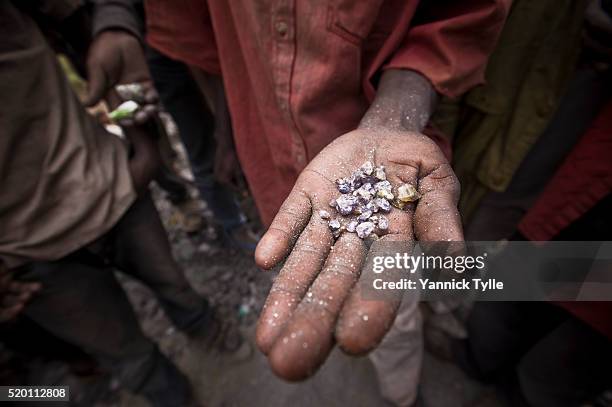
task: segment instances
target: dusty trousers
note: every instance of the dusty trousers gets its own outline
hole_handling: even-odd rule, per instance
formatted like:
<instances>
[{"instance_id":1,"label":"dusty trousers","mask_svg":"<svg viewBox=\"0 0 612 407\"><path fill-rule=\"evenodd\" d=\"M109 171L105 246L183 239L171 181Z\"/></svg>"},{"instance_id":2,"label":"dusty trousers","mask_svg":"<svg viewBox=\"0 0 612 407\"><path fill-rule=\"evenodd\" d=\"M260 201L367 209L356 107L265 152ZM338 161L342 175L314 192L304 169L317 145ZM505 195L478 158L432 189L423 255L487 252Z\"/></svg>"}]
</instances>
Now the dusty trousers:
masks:
<instances>
[{"instance_id":1,"label":"dusty trousers","mask_svg":"<svg viewBox=\"0 0 612 407\"><path fill-rule=\"evenodd\" d=\"M418 292L406 289L393 324L378 347L369 354L369 359L374 365L378 382L382 396L394 405L400 407L411 406L417 399L423 355L422 317L419 308L419 297Z\"/></svg>"},{"instance_id":2,"label":"dusty trousers","mask_svg":"<svg viewBox=\"0 0 612 407\"><path fill-rule=\"evenodd\" d=\"M172 256L166 233L150 196L146 195L138 199L111 230L92 244L57 261L31 263L17 270L18 279L40 281L43 290L23 309L25 315L54 335L81 348L99 359L102 364L112 370L124 387L144 395L155 406L182 405L189 396L189 388L185 378L168 359L159 352L156 345L143 334L128 298L116 278L113 270L117 269L139 280L152 289L169 317L178 328L186 332L202 329L210 321L212 312L208 302L193 291Z\"/></svg>"}]
</instances>

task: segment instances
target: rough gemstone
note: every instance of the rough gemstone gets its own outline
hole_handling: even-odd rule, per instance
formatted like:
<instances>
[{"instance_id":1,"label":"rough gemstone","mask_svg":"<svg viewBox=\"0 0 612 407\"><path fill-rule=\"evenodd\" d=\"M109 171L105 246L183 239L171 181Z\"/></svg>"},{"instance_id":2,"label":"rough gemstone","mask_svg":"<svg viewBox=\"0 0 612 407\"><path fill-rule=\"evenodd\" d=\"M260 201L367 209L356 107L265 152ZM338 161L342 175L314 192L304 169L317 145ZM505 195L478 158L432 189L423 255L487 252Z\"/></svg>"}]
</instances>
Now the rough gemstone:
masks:
<instances>
[{"instance_id":1,"label":"rough gemstone","mask_svg":"<svg viewBox=\"0 0 612 407\"><path fill-rule=\"evenodd\" d=\"M344 194L350 192L351 190L351 186L349 181L345 178L340 178L335 181L338 191Z\"/></svg>"},{"instance_id":2,"label":"rough gemstone","mask_svg":"<svg viewBox=\"0 0 612 407\"><path fill-rule=\"evenodd\" d=\"M372 187L371 184L367 183L363 184L360 188L353 192L354 195L359 197L360 198L365 201L368 201L372 199L373 193Z\"/></svg>"},{"instance_id":3,"label":"rough gemstone","mask_svg":"<svg viewBox=\"0 0 612 407\"><path fill-rule=\"evenodd\" d=\"M341 226L341 224L339 220L337 219L333 219L328 222L329 226L332 231L336 231L340 230Z\"/></svg>"},{"instance_id":4,"label":"rough gemstone","mask_svg":"<svg viewBox=\"0 0 612 407\"><path fill-rule=\"evenodd\" d=\"M145 104L144 89L143 84L137 83L130 83L128 84L121 84L116 86L115 89L119 96L123 100L132 100L140 104Z\"/></svg>"},{"instance_id":5,"label":"rough gemstone","mask_svg":"<svg viewBox=\"0 0 612 407\"><path fill-rule=\"evenodd\" d=\"M359 222L355 220L351 220L347 225L345 230L352 233L355 232L357 225L358 227Z\"/></svg>"},{"instance_id":6,"label":"rough gemstone","mask_svg":"<svg viewBox=\"0 0 612 407\"><path fill-rule=\"evenodd\" d=\"M389 225L388 220L385 216L380 215L378 218L377 228L383 231L389 230L388 229Z\"/></svg>"},{"instance_id":7,"label":"rough gemstone","mask_svg":"<svg viewBox=\"0 0 612 407\"><path fill-rule=\"evenodd\" d=\"M370 222L364 222L359 224L356 228L356 232L358 236L359 237L363 239L367 238L374 230L375 226L374 223Z\"/></svg>"},{"instance_id":8,"label":"rough gemstone","mask_svg":"<svg viewBox=\"0 0 612 407\"><path fill-rule=\"evenodd\" d=\"M381 198L375 198L373 202L380 211L384 212L388 212L391 210L391 206L387 199Z\"/></svg>"},{"instance_id":9,"label":"rough gemstone","mask_svg":"<svg viewBox=\"0 0 612 407\"><path fill-rule=\"evenodd\" d=\"M350 195L343 195L336 199L336 203L337 209L342 215L348 215L353 212L359 200L355 197Z\"/></svg>"},{"instance_id":10,"label":"rough gemstone","mask_svg":"<svg viewBox=\"0 0 612 407\"><path fill-rule=\"evenodd\" d=\"M362 213L358 216L358 220L361 221L365 221L369 219L372 215L372 211L365 209L367 210L362 211Z\"/></svg>"},{"instance_id":11,"label":"rough gemstone","mask_svg":"<svg viewBox=\"0 0 612 407\"><path fill-rule=\"evenodd\" d=\"M360 168L362 172L366 175L372 175L372 174L374 170L374 166L371 161L366 161Z\"/></svg>"},{"instance_id":12,"label":"rough gemstone","mask_svg":"<svg viewBox=\"0 0 612 407\"><path fill-rule=\"evenodd\" d=\"M384 166L379 166L375 168L374 174L375 178L381 181L387 180L386 179L386 175Z\"/></svg>"},{"instance_id":13,"label":"rough gemstone","mask_svg":"<svg viewBox=\"0 0 612 407\"><path fill-rule=\"evenodd\" d=\"M366 209L371 211L374 213L378 212L379 211L379 207L376 202L376 199L381 199L380 198L376 198L375 200L368 202L365 207Z\"/></svg>"},{"instance_id":14,"label":"rough gemstone","mask_svg":"<svg viewBox=\"0 0 612 407\"><path fill-rule=\"evenodd\" d=\"M420 197L420 195L414 186L410 184L401 184L397 189L397 193L396 195L398 200L405 203L409 202L413 202L417 201Z\"/></svg>"},{"instance_id":15,"label":"rough gemstone","mask_svg":"<svg viewBox=\"0 0 612 407\"><path fill-rule=\"evenodd\" d=\"M349 186L351 190L354 190L358 188L362 185L363 181L363 174L359 172L360 173L354 173L349 179Z\"/></svg>"},{"instance_id":16,"label":"rough gemstone","mask_svg":"<svg viewBox=\"0 0 612 407\"><path fill-rule=\"evenodd\" d=\"M117 120L130 119L134 116L135 112L139 109L140 105L133 100L129 100L119 105L116 109L109 113L109 118L113 120Z\"/></svg>"},{"instance_id":17,"label":"rough gemstone","mask_svg":"<svg viewBox=\"0 0 612 407\"><path fill-rule=\"evenodd\" d=\"M321 218L328 220L329 227L334 237L338 237L345 232L354 232L362 239L370 239L377 238L379 234L383 234L389 227L389 220L381 214L391 212L392 205L400 207L406 206L406 202L398 200L397 191L387 179L384 166L375 166L371 161L366 161L363 165L346 177L337 179L335 182L340 195L329 203L330 207L335 208L333 213L323 210L318 211ZM406 192L409 185L405 184L399 190L402 194L402 198L406 200ZM334 217L337 213L341 216Z\"/></svg>"}]
</instances>

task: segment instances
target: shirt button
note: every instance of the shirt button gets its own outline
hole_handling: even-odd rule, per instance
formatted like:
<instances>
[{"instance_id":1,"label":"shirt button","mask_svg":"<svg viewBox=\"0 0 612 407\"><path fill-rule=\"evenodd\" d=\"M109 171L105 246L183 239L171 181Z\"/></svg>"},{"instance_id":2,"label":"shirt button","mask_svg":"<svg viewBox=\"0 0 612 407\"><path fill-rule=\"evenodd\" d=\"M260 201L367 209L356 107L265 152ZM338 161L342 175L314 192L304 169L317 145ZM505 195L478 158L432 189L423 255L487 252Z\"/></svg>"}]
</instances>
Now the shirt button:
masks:
<instances>
[{"instance_id":1,"label":"shirt button","mask_svg":"<svg viewBox=\"0 0 612 407\"><path fill-rule=\"evenodd\" d=\"M288 31L288 27L287 23L283 21L280 21L276 23L275 26L277 32L281 37L285 37L287 35Z\"/></svg>"}]
</instances>

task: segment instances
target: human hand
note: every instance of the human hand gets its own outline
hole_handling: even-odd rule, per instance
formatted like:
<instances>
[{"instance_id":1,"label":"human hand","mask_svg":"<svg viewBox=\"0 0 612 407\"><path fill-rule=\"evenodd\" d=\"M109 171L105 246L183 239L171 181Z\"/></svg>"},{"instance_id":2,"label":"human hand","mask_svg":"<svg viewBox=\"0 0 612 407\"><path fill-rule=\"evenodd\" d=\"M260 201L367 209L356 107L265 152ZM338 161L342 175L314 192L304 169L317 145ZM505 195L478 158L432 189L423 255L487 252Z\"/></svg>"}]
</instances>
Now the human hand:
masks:
<instances>
[{"instance_id":1,"label":"human hand","mask_svg":"<svg viewBox=\"0 0 612 407\"><path fill-rule=\"evenodd\" d=\"M344 233L335 241L326 221L317 216L320 209L329 209L329 201L338 195L334 179L348 176L366 161L385 166L388 180L394 185L408 183L416 186L421 196L419 201L401 210L393 208L388 215L389 231L371 246L370 251L384 250L384 242L403 242L409 250L415 238L424 241L463 241L463 234L458 209L459 183L444 155L431 139L419 133L381 127L366 127L343 135L327 146L304 170L256 250L256 262L262 268L269 269L286 260L270 292L260 318L257 331L257 344L268 357L273 370L280 376L289 380L300 380L312 374L325 360L336 341L348 354L362 354L376 347L392 324L399 302L393 301L365 301L361 296L357 282L368 251L365 242L352 233ZM363 315L375 316L364 321Z\"/></svg>"},{"instance_id":2,"label":"human hand","mask_svg":"<svg viewBox=\"0 0 612 407\"><path fill-rule=\"evenodd\" d=\"M159 169L161 159L157 142L149 134L150 130L145 127L130 127L125 129L126 137L131 141L132 154L129 160L129 169L134 187L137 192L141 192L147 190L149 184L156 174Z\"/></svg>"},{"instance_id":3,"label":"human hand","mask_svg":"<svg viewBox=\"0 0 612 407\"><path fill-rule=\"evenodd\" d=\"M41 283L25 282L21 282L14 279L13 273L0 264L0 323L9 321L17 316L23 309L26 304L36 292L40 291L41 287Z\"/></svg>"},{"instance_id":4,"label":"human hand","mask_svg":"<svg viewBox=\"0 0 612 407\"><path fill-rule=\"evenodd\" d=\"M125 125L140 124L145 122L157 113L158 96L152 82L142 46L137 38L125 31L119 30L106 30L97 35L92 42L87 56L88 92L84 101L85 105L91 107L105 98L112 110L127 100L135 100L140 106L131 119L120 120L120 124ZM116 87L120 85L130 85L139 89L135 92L128 86L125 92L116 92Z\"/></svg>"}]
</instances>

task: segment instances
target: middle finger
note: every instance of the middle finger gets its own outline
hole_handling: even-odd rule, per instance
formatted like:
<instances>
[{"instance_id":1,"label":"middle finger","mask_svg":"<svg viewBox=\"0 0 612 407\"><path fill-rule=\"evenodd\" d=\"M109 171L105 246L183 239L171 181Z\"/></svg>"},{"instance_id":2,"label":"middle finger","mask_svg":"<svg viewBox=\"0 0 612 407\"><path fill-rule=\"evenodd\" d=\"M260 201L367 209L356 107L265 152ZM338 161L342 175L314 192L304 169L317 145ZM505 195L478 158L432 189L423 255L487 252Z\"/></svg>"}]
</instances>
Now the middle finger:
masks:
<instances>
[{"instance_id":1,"label":"middle finger","mask_svg":"<svg viewBox=\"0 0 612 407\"><path fill-rule=\"evenodd\" d=\"M257 343L262 352L267 354L287 322L291 317L292 313L306 293L310 285L320 271L326 259L333 242L333 238L326 221L314 215L298 239L295 246L276 279L271 289L259 319L256 336Z\"/></svg>"},{"instance_id":2,"label":"middle finger","mask_svg":"<svg viewBox=\"0 0 612 407\"><path fill-rule=\"evenodd\" d=\"M358 277L366 252L365 243L353 233L345 233L337 241L333 247L322 272L318 275L302 301L276 341L269 355L271 366L279 376L289 380L299 380L309 376L324 362L333 346L333 331L341 307Z\"/></svg>"}]
</instances>

